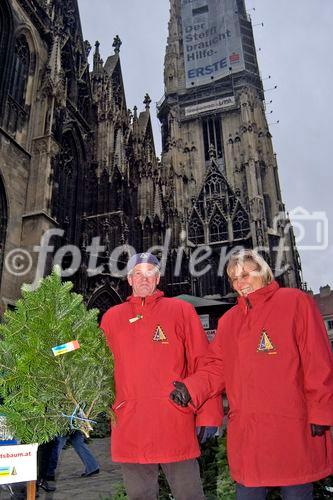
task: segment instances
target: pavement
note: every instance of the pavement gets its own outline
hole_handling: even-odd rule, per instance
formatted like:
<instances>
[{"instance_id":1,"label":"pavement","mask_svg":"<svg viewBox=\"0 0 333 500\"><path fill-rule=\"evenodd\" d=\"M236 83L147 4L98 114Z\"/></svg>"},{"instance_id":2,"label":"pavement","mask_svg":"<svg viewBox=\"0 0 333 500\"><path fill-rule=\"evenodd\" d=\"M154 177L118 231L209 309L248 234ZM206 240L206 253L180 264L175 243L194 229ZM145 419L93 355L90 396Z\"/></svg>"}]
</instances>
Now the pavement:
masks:
<instances>
[{"instance_id":1,"label":"pavement","mask_svg":"<svg viewBox=\"0 0 333 500\"><path fill-rule=\"evenodd\" d=\"M52 493L47 493L40 489L39 500L107 500L111 499L117 488L122 482L121 474L119 465L113 464L110 457L110 437L104 438L96 438L90 441L89 447L100 465L100 474L86 478L80 476L84 471L84 466L73 448L71 447L64 449L61 454L59 464L56 473L56 481L49 484L56 486L56 491Z\"/></svg>"},{"instance_id":2,"label":"pavement","mask_svg":"<svg viewBox=\"0 0 333 500\"><path fill-rule=\"evenodd\" d=\"M80 476L84 471L84 466L76 453L72 447L68 447L62 451L56 473L56 482L49 482L49 484L56 487L56 491L51 493L47 493L40 489L38 500L111 500L116 491L122 483L120 468L119 466L111 462L110 453L110 437L105 438L96 438L90 441L89 446L92 452L100 465L100 474L86 478ZM11 497L3 491L0 491L0 500L9 500Z\"/></svg>"}]
</instances>

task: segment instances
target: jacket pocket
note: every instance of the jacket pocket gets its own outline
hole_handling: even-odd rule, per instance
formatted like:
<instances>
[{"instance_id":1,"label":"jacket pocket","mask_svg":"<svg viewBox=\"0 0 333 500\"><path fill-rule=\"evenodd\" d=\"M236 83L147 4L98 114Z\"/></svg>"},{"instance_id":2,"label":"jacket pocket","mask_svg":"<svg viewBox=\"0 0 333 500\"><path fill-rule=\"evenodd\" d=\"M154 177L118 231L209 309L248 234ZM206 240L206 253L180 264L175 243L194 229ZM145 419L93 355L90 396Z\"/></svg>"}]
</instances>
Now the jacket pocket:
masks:
<instances>
[{"instance_id":1,"label":"jacket pocket","mask_svg":"<svg viewBox=\"0 0 333 500\"><path fill-rule=\"evenodd\" d=\"M119 425L120 423L127 422L132 419L132 417L135 412L135 411L137 404L136 400L121 400L123 401L119 401L115 402L112 408L115 418L115 422L114 423L115 425Z\"/></svg>"},{"instance_id":2,"label":"jacket pocket","mask_svg":"<svg viewBox=\"0 0 333 500\"><path fill-rule=\"evenodd\" d=\"M195 431L195 415L193 410L188 407L183 408L178 406L167 397L156 399L154 407L153 414L150 418L150 424L152 443L154 448L154 452L157 457L165 456L170 462L192 458L199 455L198 443Z\"/></svg>"},{"instance_id":3,"label":"jacket pocket","mask_svg":"<svg viewBox=\"0 0 333 500\"><path fill-rule=\"evenodd\" d=\"M195 411L194 407L190 404L188 406L184 407L178 405L169 398L168 397L168 402L177 410L181 413L186 414L194 414L195 412Z\"/></svg>"},{"instance_id":4,"label":"jacket pocket","mask_svg":"<svg viewBox=\"0 0 333 500\"><path fill-rule=\"evenodd\" d=\"M111 453L113 461L123 461L123 457L135 457L140 458L141 438L140 432L142 432L141 428L140 415L138 408L138 402L132 399L117 401L112 407L115 417L114 422L112 422L111 445Z\"/></svg>"},{"instance_id":5,"label":"jacket pocket","mask_svg":"<svg viewBox=\"0 0 333 500\"><path fill-rule=\"evenodd\" d=\"M114 403L112 406L112 410L115 412L121 408L125 405L126 405L127 401L126 400L122 400L124 401Z\"/></svg>"}]
</instances>

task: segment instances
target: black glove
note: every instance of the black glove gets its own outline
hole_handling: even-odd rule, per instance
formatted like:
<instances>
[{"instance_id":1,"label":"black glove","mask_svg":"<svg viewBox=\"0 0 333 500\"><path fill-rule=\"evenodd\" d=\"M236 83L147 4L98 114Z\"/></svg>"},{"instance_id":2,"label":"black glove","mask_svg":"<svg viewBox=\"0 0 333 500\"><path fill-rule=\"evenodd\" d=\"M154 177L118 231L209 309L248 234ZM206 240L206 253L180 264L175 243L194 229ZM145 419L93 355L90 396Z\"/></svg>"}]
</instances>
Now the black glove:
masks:
<instances>
[{"instance_id":1,"label":"black glove","mask_svg":"<svg viewBox=\"0 0 333 500\"><path fill-rule=\"evenodd\" d=\"M329 428L329 426L323 425L314 424L310 424L311 426L311 433L313 437L318 436L323 436L325 433Z\"/></svg>"},{"instance_id":2,"label":"black glove","mask_svg":"<svg viewBox=\"0 0 333 500\"><path fill-rule=\"evenodd\" d=\"M188 404L191 400L191 397L184 383L178 381L174 381L173 384L175 388L170 394L170 399L171 399L178 405L184 407L188 406Z\"/></svg>"}]
</instances>

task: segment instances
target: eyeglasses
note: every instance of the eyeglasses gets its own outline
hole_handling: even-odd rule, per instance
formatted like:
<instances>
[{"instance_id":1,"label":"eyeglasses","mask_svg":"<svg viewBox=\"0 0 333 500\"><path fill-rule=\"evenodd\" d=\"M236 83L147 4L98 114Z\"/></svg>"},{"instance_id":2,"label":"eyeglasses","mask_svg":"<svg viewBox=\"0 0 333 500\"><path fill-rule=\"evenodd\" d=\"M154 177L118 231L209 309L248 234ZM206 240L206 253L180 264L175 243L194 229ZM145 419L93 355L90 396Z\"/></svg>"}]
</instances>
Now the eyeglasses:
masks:
<instances>
[{"instance_id":1,"label":"eyeglasses","mask_svg":"<svg viewBox=\"0 0 333 500\"><path fill-rule=\"evenodd\" d=\"M250 277L254 276L258 276L260 275L260 271L256 267L255 269L244 272L243 272L237 276L231 277L229 277L229 281L232 285L233 286L238 282L242 280L246 280Z\"/></svg>"},{"instance_id":2,"label":"eyeglasses","mask_svg":"<svg viewBox=\"0 0 333 500\"><path fill-rule=\"evenodd\" d=\"M129 275L133 276L132 277L136 279L151 278L155 277L158 273L158 270L154 269L153 270L142 272L144 271L135 271Z\"/></svg>"}]
</instances>

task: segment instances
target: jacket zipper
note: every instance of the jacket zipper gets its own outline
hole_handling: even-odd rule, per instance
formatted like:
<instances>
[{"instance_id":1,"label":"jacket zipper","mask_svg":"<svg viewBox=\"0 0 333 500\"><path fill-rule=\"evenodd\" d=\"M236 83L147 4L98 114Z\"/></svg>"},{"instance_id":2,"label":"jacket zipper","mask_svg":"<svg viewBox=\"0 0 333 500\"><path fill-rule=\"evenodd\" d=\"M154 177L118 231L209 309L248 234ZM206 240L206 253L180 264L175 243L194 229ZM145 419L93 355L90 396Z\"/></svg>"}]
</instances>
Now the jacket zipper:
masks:
<instances>
[{"instance_id":1,"label":"jacket zipper","mask_svg":"<svg viewBox=\"0 0 333 500\"><path fill-rule=\"evenodd\" d=\"M247 310L248 310L252 309L252 305L248 297L245 297L246 307L247 305Z\"/></svg>"},{"instance_id":2,"label":"jacket zipper","mask_svg":"<svg viewBox=\"0 0 333 500\"><path fill-rule=\"evenodd\" d=\"M248 297L247 296L243 299L245 299L246 309L246 314L245 312L246 316L252 308L252 305Z\"/></svg>"},{"instance_id":3,"label":"jacket zipper","mask_svg":"<svg viewBox=\"0 0 333 500\"><path fill-rule=\"evenodd\" d=\"M129 323L134 323L139 320L143 319L143 308L145 304L145 298L141 298L141 313L136 314L135 316L129 319Z\"/></svg>"},{"instance_id":4,"label":"jacket zipper","mask_svg":"<svg viewBox=\"0 0 333 500\"><path fill-rule=\"evenodd\" d=\"M141 299L141 314L139 314L138 313L138 317L140 315L140 319L144 318L143 317L143 312L145 304L145 299L143 296Z\"/></svg>"}]
</instances>

